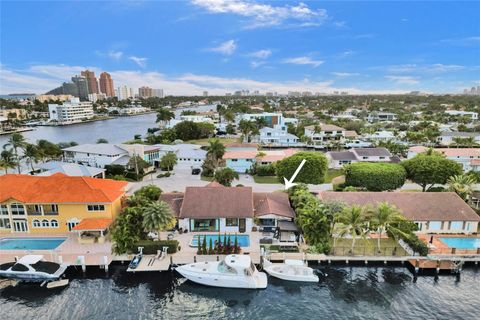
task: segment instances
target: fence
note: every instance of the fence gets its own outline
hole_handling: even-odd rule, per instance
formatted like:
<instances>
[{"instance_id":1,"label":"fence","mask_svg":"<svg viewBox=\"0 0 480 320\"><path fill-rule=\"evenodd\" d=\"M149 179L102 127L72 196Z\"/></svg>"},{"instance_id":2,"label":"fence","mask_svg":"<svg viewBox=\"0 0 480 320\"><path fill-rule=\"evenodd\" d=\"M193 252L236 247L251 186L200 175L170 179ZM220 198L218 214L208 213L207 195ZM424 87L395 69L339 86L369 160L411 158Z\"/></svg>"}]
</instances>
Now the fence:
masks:
<instances>
[{"instance_id":1,"label":"fence","mask_svg":"<svg viewBox=\"0 0 480 320\"><path fill-rule=\"evenodd\" d=\"M330 251L330 255L343 256L403 256L407 255L406 251L402 248L396 246L386 247L354 247L353 252L351 246L335 246Z\"/></svg>"}]
</instances>

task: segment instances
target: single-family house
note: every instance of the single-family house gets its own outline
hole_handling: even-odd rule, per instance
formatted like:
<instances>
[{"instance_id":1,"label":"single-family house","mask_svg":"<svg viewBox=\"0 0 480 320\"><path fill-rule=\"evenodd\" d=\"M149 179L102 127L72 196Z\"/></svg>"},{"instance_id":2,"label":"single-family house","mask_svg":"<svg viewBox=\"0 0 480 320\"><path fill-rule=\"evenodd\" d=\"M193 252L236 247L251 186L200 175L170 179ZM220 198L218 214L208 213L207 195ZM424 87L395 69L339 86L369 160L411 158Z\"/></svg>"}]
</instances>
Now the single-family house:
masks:
<instances>
[{"instance_id":1,"label":"single-family house","mask_svg":"<svg viewBox=\"0 0 480 320\"><path fill-rule=\"evenodd\" d=\"M162 194L161 199L169 204L178 220L178 227L191 232L218 232L222 233L251 232L255 224L254 217L258 218L257 227L267 230L274 229L277 225L277 221L292 221L295 215L289 203L288 195L284 193L253 193L251 187L226 187L216 182L213 182L203 187L187 187L184 193L168 193Z\"/></svg>"},{"instance_id":2,"label":"single-family house","mask_svg":"<svg viewBox=\"0 0 480 320\"><path fill-rule=\"evenodd\" d=\"M450 192L343 192L322 192L317 196L324 201L340 201L348 205L356 205L363 206L368 205L375 206L382 202L386 202L396 207L405 218L414 222L417 226L419 233L460 233L469 234L477 232L480 220L480 216L466 203L456 193Z\"/></svg>"},{"instance_id":3,"label":"single-family house","mask_svg":"<svg viewBox=\"0 0 480 320\"><path fill-rule=\"evenodd\" d=\"M335 125L327 124L321 124L316 126L312 125L313 126L305 126L304 131L305 136L311 140L314 145L326 145L332 142L343 142L345 138L345 134L347 130L341 127Z\"/></svg>"},{"instance_id":4,"label":"single-family house","mask_svg":"<svg viewBox=\"0 0 480 320\"><path fill-rule=\"evenodd\" d=\"M480 143L480 132L442 132L438 138L438 143L443 146L448 146L456 143L456 140L463 139L472 138L475 143Z\"/></svg>"},{"instance_id":5,"label":"single-family house","mask_svg":"<svg viewBox=\"0 0 480 320\"><path fill-rule=\"evenodd\" d=\"M245 173L252 168L253 164L266 165L279 161L296 153L298 151L294 149L274 150L264 150L260 151L254 150L242 150L236 151L232 148L224 154L223 158L226 162L226 167L230 168L239 173Z\"/></svg>"},{"instance_id":6,"label":"single-family house","mask_svg":"<svg viewBox=\"0 0 480 320\"><path fill-rule=\"evenodd\" d=\"M58 161L49 161L38 165L40 172L36 176L49 176L53 175L57 173L61 173L70 176L82 176L96 178L105 178L105 169L101 168L87 166L82 164L62 162Z\"/></svg>"},{"instance_id":7,"label":"single-family house","mask_svg":"<svg viewBox=\"0 0 480 320\"><path fill-rule=\"evenodd\" d=\"M343 165L358 162L399 162L398 157L394 156L385 148L353 148L347 151L331 151L326 153L326 156L329 161L329 168L334 169L338 169L343 167Z\"/></svg>"},{"instance_id":8,"label":"single-family house","mask_svg":"<svg viewBox=\"0 0 480 320\"><path fill-rule=\"evenodd\" d=\"M117 164L126 165L130 159L129 152L120 146L113 144L83 144L62 149L64 153L64 161L78 163L100 168L103 168L107 165Z\"/></svg>"},{"instance_id":9,"label":"single-family house","mask_svg":"<svg viewBox=\"0 0 480 320\"><path fill-rule=\"evenodd\" d=\"M274 146L282 146L286 147L293 146L299 146L299 138L296 136L287 132L287 128L283 125L277 125L272 128L268 127L265 127L259 130L260 132L259 136L252 137L252 141L257 142L263 145Z\"/></svg>"},{"instance_id":10,"label":"single-family house","mask_svg":"<svg viewBox=\"0 0 480 320\"><path fill-rule=\"evenodd\" d=\"M73 231L80 232L94 232L98 234L97 240L101 242L110 224L120 212L127 182L87 177L69 176L59 173L49 176L38 176L11 174L0 176L0 233L63 233ZM75 229L80 223L84 224Z\"/></svg>"},{"instance_id":11,"label":"single-family house","mask_svg":"<svg viewBox=\"0 0 480 320\"><path fill-rule=\"evenodd\" d=\"M393 132L384 130L382 131L377 131L372 134L367 134L363 136L364 139L368 141L376 142L387 141L392 141L396 139L396 138Z\"/></svg>"},{"instance_id":12,"label":"single-family house","mask_svg":"<svg viewBox=\"0 0 480 320\"><path fill-rule=\"evenodd\" d=\"M368 114L367 119L368 122L372 122L391 121L395 121L397 118L397 114L389 112L376 111Z\"/></svg>"},{"instance_id":13,"label":"single-family house","mask_svg":"<svg viewBox=\"0 0 480 320\"><path fill-rule=\"evenodd\" d=\"M480 172L480 148L435 148L434 150L441 153L445 155L446 158L457 162L461 164L464 171L476 171ZM409 148L407 156L408 159L412 158L418 154L426 152L428 149L423 146L414 146Z\"/></svg>"},{"instance_id":14,"label":"single-family house","mask_svg":"<svg viewBox=\"0 0 480 320\"><path fill-rule=\"evenodd\" d=\"M478 114L479 113L470 111L454 110L446 110L445 113L446 114L449 116L456 117L463 117L468 118L472 121L474 121L478 120Z\"/></svg>"}]
</instances>

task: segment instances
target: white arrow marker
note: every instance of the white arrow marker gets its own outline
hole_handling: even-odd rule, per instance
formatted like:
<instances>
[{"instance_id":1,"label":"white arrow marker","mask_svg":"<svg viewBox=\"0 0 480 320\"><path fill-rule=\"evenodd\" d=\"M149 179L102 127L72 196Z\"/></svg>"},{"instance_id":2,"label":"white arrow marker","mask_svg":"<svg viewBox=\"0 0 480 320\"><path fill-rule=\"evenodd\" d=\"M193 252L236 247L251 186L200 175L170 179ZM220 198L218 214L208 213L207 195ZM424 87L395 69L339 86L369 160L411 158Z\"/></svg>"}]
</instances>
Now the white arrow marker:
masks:
<instances>
[{"instance_id":1,"label":"white arrow marker","mask_svg":"<svg viewBox=\"0 0 480 320\"><path fill-rule=\"evenodd\" d=\"M292 187L298 184L292 182L294 181L294 180L298 174L305 163L306 161L304 158L302 161L290 179L291 180L287 180L284 176L285 188L285 190L287 190Z\"/></svg>"}]
</instances>

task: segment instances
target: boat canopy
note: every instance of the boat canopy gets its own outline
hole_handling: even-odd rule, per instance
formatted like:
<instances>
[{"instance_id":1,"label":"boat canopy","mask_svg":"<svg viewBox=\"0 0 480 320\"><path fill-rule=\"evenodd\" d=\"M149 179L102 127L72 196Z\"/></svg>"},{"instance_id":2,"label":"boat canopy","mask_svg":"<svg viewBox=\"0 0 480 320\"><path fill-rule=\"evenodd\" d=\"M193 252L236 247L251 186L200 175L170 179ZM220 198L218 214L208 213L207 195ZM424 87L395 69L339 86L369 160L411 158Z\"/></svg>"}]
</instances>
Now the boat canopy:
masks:
<instances>
[{"instance_id":1,"label":"boat canopy","mask_svg":"<svg viewBox=\"0 0 480 320\"><path fill-rule=\"evenodd\" d=\"M287 221L279 220L277 226L280 231L290 232L299 233L300 231L299 229L294 222L290 221Z\"/></svg>"},{"instance_id":2,"label":"boat canopy","mask_svg":"<svg viewBox=\"0 0 480 320\"><path fill-rule=\"evenodd\" d=\"M42 260L43 259L43 255L26 255L18 260L17 263L19 263L25 265L31 265L36 263Z\"/></svg>"},{"instance_id":3,"label":"boat canopy","mask_svg":"<svg viewBox=\"0 0 480 320\"><path fill-rule=\"evenodd\" d=\"M225 259L225 261L226 265L232 268L239 270L239 269L244 270L251 267L251 258L247 255L240 255L234 254L232 255L227 255Z\"/></svg>"}]
</instances>

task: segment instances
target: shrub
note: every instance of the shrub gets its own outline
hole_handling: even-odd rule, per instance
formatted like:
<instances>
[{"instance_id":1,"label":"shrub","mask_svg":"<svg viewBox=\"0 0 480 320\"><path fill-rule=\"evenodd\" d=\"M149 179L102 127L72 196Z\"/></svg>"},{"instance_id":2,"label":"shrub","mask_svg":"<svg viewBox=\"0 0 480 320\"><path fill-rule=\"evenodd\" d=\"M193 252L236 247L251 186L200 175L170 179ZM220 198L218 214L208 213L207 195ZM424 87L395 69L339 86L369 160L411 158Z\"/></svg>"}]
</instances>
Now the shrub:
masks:
<instances>
[{"instance_id":1,"label":"shrub","mask_svg":"<svg viewBox=\"0 0 480 320\"><path fill-rule=\"evenodd\" d=\"M159 174L158 173L157 178L170 177L171 175L171 173L169 172L165 173Z\"/></svg>"},{"instance_id":2,"label":"shrub","mask_svg":"<svg viewBox=\"0 0 480 320\"><path fill-rule=\"evenodd\" d=\"M306 160L305 164L296 177L295 182L300 182L310 184L322 184L325 180L325 176L328 166L328 162L324 154L319 152L299 152L276 163L276 173L279 180L283 183L284 177L290 179L304 158Z\"/></svg>"},{"instance_id":3,"label":"shrub","mask_svg":"<svg viewBox=\"0 0 480 320\"><path fill-rule=\"evenodd\" d=\"M125 171L125 167L121 165L115 164L111 164L113 165L105 165L106 173L106 175L112 176L119 175L123 175Z\"/></svg>"},{"instance_id":4,"label":"shrub","mask_svg":"<svg viewBox=\"0 0 480 320\"><path fill-rule=\"evenodd\" d=\"M414 234L411 234L407 237L403 237L403 239L411 248L413 250L423 256L426 256L428 253L428 248L426 244L422 241Z\"/></svg>"},{"instance_id":5,"label":"shrub","mask_svg":"<svg viewBox=\"0 0 480 320\"><path fill-rule=\"evenodd\" d=\"M132 245L131 250L132 252L136 252L138 247L143 247L143 253L146 254L156 254L158 250L162 251L164 246L168 247L167 253L172 254L177 252L179 246L179 242L176 240L162 240L158 241L148 240L142 240L137 242Z\"/></svg>"},{"instance_id":6,"label":"shrub","mask_svg":"<svg viewBox=\"0 0 480 320\"><path fill-rule=\"evenodd\" d=\"M256 166L255 170L257 175L260 176L274 176L276 173L275 167L273 164L270 164L266 165L260 165Z\"/></svg>"},{"instance_id":7,"label":"shrub","mask_svg":"<svg viewBox=\"0 0 480 320\"><path fill-rule=\"evenodd\" d=\"M371 191L379 191L394 190L400 187L405 183L406 177L406 171L401 165L389 163L364 163L360 162L349 165L345 168L345 185L348 186L361 187Z\"/></svg>"}]
</instances>

